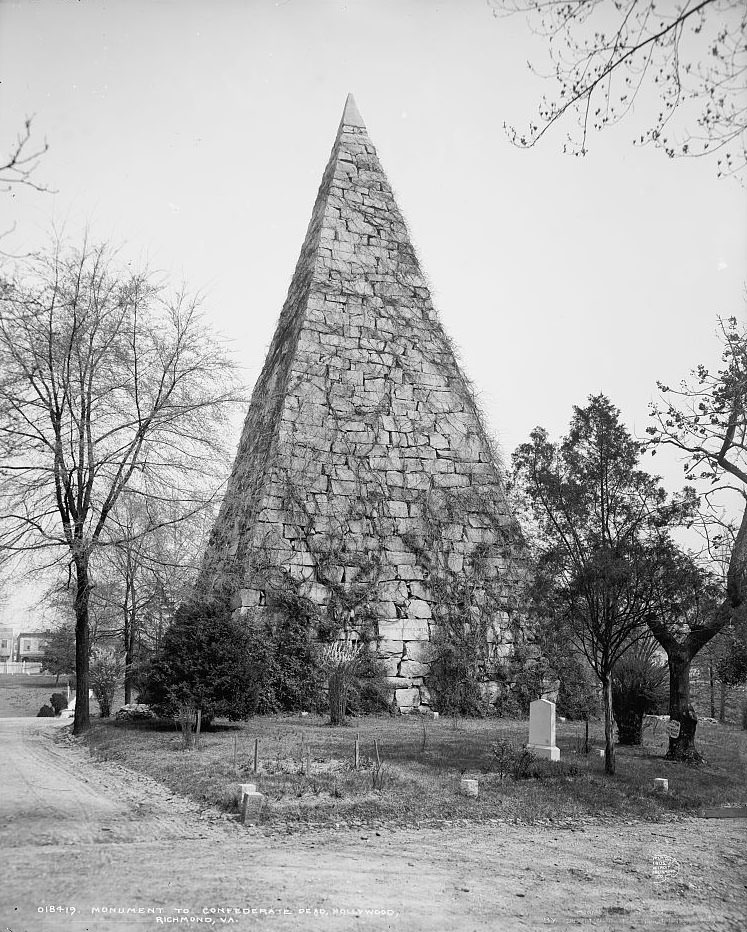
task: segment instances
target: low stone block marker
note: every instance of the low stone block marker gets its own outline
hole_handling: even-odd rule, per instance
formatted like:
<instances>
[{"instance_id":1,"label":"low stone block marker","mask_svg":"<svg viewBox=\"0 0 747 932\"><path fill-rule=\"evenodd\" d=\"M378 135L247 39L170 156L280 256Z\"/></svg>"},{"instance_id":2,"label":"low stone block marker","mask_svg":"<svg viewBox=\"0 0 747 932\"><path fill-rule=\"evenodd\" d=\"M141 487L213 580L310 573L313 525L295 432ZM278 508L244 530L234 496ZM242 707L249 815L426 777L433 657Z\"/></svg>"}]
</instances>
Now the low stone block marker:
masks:
<instances>
[{"instance_id":1,"label":"low stone block marker","mask_svg":"<svg viewBox=\"0 0 747 932\"><path fill-rule=\"evenodd\" d=\"M460 784L460 793L465 796L477 798L479 793L479 783L477 779L471 778L462 778Z\"/></svg>"},{"instance_id":2,"label":"low stone block marker","mask_svg":"<svg viewBox=\"0 0 747 932\"><path fill-rule=\"evenodd\" d=\"M747 819L747 807L727 806L722 807L708 808L699 811L698 815L703 818L740 819Z\"/></svg>"},{"instance_id":3,"label":"low stone block marker","mask_svg":"<svg viewBox=\"0 0 747 932\"><path fill-rule=\"evenodd\" d=\"M656 792L667 793L668 791L668 778L654 778L654 789Z\"/></svg>"},{"instance_id":4,"label":"low stone block marker","mask_svg":"<svg viewBox=\"0 0 747 932\"><path fill-rule=\"evenodd\" d=\"M538 757L556 761L560 761L560 751L556 744L556 732L555 703L545 699L538 699L530 704L529 740L527 748Z\"/></svg>"},{"instance_id":5,"label":"low stone block marker","mask_svg":"<svg viewBox=\"0 0 747 932\"><path fill-rule=\"evenodd\" d=\"M595 748L593 749L592 750L592 754L601 758L605 758L605 749L603 748Z\"/></svg>"},{"instance_id":6,"label":"low stone block marker","mask_svg":"<svg viewBox=\"0 0 747 932\"><path fill-rule=\"evenodd\" d=\"M258 823L265 800L264 794L257 792L255 784L243 784L242 789L241 812L241 820L244 825L255 825Z\"/></svg>"}]
</instances>

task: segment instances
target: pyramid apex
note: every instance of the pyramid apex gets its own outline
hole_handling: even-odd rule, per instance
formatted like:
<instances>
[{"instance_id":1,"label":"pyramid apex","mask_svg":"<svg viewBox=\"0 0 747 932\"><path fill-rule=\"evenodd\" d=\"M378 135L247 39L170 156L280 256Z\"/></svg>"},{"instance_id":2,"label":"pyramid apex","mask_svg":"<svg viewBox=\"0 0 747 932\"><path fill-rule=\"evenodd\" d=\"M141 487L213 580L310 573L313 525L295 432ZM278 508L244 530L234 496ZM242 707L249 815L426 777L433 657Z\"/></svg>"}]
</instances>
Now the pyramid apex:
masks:
<instances>
[{"instance_id":1,"label":"pyramid apex","mask_svg":"<svg viewBox=\"0 0 747 932\"><path fill-rule=\"evenodd\" d=\"M349 93L346 100L341 123L344 125L350 125L365 128L365 124L356 104L353 94Z\"/></svg>"}]
</instances>

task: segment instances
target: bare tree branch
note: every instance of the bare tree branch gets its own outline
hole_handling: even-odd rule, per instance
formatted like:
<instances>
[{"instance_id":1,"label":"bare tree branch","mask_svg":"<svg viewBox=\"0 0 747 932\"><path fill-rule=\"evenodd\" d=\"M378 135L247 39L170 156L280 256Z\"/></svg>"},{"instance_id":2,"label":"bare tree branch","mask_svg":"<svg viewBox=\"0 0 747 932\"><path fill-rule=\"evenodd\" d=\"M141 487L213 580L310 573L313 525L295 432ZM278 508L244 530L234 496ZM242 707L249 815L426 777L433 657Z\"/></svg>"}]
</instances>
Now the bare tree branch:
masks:
<instances>
[{"instance_id":1,"label":"bare tree branch","mask_svg":"<svg viewBox=\"0 0 747 932\"><path fill-rule=\"evenodd\" d=\"M523 132L505 124L510 140L519 147L533 147L555 124L576 120L579 128L568 130L564 150L580 156L587 153L589 133L631 118L635 102L643 104L642 94L655 105L654 113L645 117L649 125L633 139L636 144L654 143L669 156L699 157L716 155L718 175L741 175L747 166L747 41L747 9L737 0L601 0L487 0L495 15L526 13L534 32L546 39L551 65L549 76L558 88L552 98L542 97L537 120Z\"/></svg>"}]
</instances>

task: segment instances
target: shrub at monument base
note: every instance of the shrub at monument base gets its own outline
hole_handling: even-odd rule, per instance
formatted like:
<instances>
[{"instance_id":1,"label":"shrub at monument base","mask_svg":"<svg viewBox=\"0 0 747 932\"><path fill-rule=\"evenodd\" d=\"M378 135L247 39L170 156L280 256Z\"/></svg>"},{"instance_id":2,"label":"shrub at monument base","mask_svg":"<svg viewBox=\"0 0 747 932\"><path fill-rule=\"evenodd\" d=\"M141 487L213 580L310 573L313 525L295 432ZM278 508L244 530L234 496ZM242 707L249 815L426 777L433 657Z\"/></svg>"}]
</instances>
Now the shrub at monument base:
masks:
<instances>
[{"instance_id":1,"label":"shrub at monument base","mask_svg":"<svg viewBox=\"0 0 747 932\"><path fill-rule=\"evenodd\" d=\"M572 653L560 658L553 654L553 667L557 673L560 683L556 707L557 714L574 721L598 717L601 713L601 705L598 686L587 661L576 654Z\"/></svg>"},{"instance_id":2,"label":"shrub at monument base","mask_svg":"<svg viewBox=\"0 0 747 932\"><path fill-rule=\"evenodd\" d=\"M181 607L163 639L160 653L154 658L141 700L163 714L185 718L189 709L198 712L206 724L219 714L233 721L246 717L259 706L269 667L268 647L262 638L247 628L246 624L233 619L229 607L221 603L193 603Z\"/></svg>"},{"instance_id":3,"label":"shrub at monument base","mask_svg":"<svg viewBox=\"0 0 747 932\"><path fill-rule=\"evenodd\" d=\"M613 708L618 730L618 739L620 744L631 745L640 745L642 740L643 715L653 713L658 713L666 709L668 696L667 691L667 668L656 660L648 646L631 648L616 665L613 674L612 692Z\"/></svg>"}]
</instances>

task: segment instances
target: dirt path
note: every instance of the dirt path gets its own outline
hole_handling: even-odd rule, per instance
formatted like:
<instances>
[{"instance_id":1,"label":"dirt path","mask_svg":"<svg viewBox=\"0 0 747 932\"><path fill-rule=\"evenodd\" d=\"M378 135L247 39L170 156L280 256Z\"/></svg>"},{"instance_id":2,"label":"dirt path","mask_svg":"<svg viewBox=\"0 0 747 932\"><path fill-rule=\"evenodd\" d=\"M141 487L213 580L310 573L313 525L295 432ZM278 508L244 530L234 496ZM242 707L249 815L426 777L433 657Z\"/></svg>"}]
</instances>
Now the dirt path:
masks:
<instances>
[{"instance_id":1,"label":"dirt path","mask_svg":"<svg viewBox=\"0 0 747 932\"><path fill-rule=\"evenodd\" d=\"M270 834L245 828L232 819L175 796L159 784L110 763L93 763L82 750L53 743L55 720L4 719L0 723L0 931L146 930L175 927L430 931L466 930L588 929L593 930L738 930L747 914L747 823L743 820L690 820L675 823L593 824L571 830L523 825L453 826L443 830L393 830Z\"/></svg>"}]
</instances>

